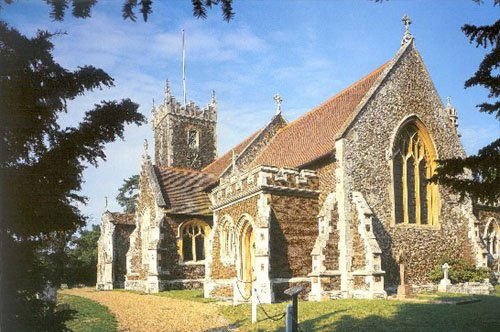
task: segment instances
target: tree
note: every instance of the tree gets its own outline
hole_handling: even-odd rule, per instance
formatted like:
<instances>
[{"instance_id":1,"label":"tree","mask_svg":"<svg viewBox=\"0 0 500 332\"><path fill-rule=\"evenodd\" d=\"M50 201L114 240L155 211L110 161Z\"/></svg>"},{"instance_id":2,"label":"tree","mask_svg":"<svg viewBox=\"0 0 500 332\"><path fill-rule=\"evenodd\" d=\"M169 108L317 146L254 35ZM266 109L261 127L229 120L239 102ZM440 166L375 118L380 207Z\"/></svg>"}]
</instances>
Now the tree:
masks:
<instances>
[{"instance_id":1,"label":"tree","mask_svg":"<svg viewBox=\"0 0 500 332\"><path fill-rule=\"evenodd\" d=\"M489 204L498 204L500 200L500 138L479 150L478 154L463 158L453 158L439 161L436 175L430 181L437 182L452 189L460 194L462 198L469 197L476 201ZM486 54L475 74L465 82L465 88L479 85L487 88L489 92L488 97L498 99L494 102L487 102L477 105L480 111L495 115L500 121L500 102L498 98L500 94L500 76L498 72L500 65L500 19L491 25L479 26L465 24L462 28L463 32L476 47L491 48L490 52ZM493 6L500 5L500 0L494 0ZM481 0L473 0L480 4Z\"/></svg>"},{"instance_id":2,"label":"tree","mask_svg":"<svg viewBox=\"0 0 500 332\"><path fill-rule=\"evenodd\" d=\"M67 10L70 5L72 6L72 16L79 18L87 18L91 16L91 10L96 4L98 0L88 0L84 1L80 0L46 0L46 3L51 7L51 11L50 15L53 20L60 21L64 19ZM229 22L234 16L232 5L232 0L191 0L193 8L193 15L198 18L207 18L207 10L208 10L215 6L221 5L223 18ZM136 11L138 9L142 16L145 23L152 12L153 0L123 0L122 15L124 19L129 19L135 22L137 18ZM12 3L12 0L4 0L4 3L8 4Z\"/></svg>"},{"instance_id":3,"label":"tree","mask_svg":"<svg viewBox=\"0 0 500 332\"><path fill-rule=\"evenodd\" d=\"M70 285L78 284L95 285L96 281L97 255L97 244L100 234L100 229L98 225L93 225L92 229L81 231L79 236L72 239L67 249L68 261L66 267L65 282Z\"/></svg>"},{"instance_id":4,"label":"tree","mask_svg":"<svg viewBox=\"0 0 500 332\"><path fill-rule=\"evenodd\" d=\"M123 185L119 188L118 193L116 197L118 204L124 208L124 213L131 213L135 212L135 202L138 196L139 184L139 175L134 175L124 180Z\"/></svg>"},{"instance_id":5,"label":"tree","mask_svg":"<svg viewBox=\"0 0 500 332\"><path fill-rule=\"evenodd\" d=\"M56 251L57 239L65 243L67 236L85 225L86 219L77 208L76 203L86 203L86 198L80 195L83 171L88 165L97 166L99 160L106 160L104 145L122 137L126 123L139 125L145 122L145 118L137 110L139 106L127 98L120 101L103 101L87 112L79 124L74 127L61 128L57 120L61 113L69 112L67 102L89 91L113 86L113 79L102 70L89 66L84 66L70 72L54 61L52 54L53 46L51 40L55 35L41 30L34 38L28 38L0 20L0 229L0 330L13 331L38 330L55 330L51 306L39 300L36 296L51 279L51 257Z\"/></svg>"}]
</instances>

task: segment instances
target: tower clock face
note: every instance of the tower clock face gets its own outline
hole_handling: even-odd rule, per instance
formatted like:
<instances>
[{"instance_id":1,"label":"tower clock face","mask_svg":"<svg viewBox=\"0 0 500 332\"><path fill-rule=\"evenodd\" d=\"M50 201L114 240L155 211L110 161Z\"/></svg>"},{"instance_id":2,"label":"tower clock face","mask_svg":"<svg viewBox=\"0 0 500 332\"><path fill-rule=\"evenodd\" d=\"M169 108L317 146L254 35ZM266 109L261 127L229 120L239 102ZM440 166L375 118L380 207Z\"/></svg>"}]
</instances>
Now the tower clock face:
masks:
<instances>
[{"instance_id":1,"label":"tower clock face","mask_svg":"<svg viewBox=\"0 0 500 332\"><path fill-rule=\"evenodd\" d=\"M192 168L197 168L200 166L201 162L199 158L199 153L197 152L192 152L187 155L188 165Z\"/></svg>"}]
</instances>

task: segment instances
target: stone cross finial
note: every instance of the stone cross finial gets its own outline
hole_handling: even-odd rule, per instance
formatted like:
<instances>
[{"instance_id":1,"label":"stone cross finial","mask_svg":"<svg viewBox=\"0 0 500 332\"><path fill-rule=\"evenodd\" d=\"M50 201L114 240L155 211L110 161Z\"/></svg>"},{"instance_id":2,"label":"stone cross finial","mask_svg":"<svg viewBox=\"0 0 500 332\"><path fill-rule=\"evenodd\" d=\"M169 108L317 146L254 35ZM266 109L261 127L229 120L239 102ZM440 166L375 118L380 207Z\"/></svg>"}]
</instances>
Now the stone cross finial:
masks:
<instances>
[{"instance_id":1,"label":"stone cross finial","mask_svg":"<svg viewBox=\"0 0 500 332\"><path fill-rule=\"evenodd\" d=\"M405 14L402 19L403 22L405 27L405 31L403 36L402 43L400 44L404 45L412 39L413 37L409 30L409 27L412 22L408 15Z\"/></svg>"},{"instance_id":2,"label":"stone cross finial","mask_svg":"<svg viewBox=\"0 0 500 332\"><path fill-rule=\"evenodd\" d=\"M214 88L212 91L211 98L211 102L212 104L216 104L216 94Z\"/></svg>"},{"instance_id":3,"label":"stone cross finial","mask_svg":"<svg viewBox=\"0 0 500 332\"><path fill-rule=\"evenodd\" d=\"M109 197L105 196L105 209L107 212L108 208L108 198Z\"/></svg>"},{"instance_id":4,"label":"stone cross finial","mask_svg":"<svg viewBox=\"0 0 500 332\"><path fill-rule=\"evenodd\" d=\"M276 104L276 114L279 114L281 111L281 105L283 100L281 96L280 96L278 92L274 97L273 99L275 100Z\"/></svg>"}]
</instances>

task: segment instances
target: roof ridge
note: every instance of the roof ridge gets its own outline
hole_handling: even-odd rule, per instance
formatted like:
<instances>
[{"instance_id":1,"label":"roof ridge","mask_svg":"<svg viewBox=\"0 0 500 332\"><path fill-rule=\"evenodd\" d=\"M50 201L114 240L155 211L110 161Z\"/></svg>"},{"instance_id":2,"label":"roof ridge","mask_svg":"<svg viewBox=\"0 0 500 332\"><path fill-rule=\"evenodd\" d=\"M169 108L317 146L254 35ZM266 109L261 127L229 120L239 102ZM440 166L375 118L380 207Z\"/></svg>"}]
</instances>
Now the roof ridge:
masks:
<instances>
[{"instance_id":1,"label":"roof ridge","mask_svg":"<svg viewBox=\"0 0 500 332\"><path fill-rule=\"evenodd\" d=\"M363 82L371 78L375 75L380 73L383 70L391 63L392 59L391 59L368 74L353 83L346 88L337 93L322 103L307 112L295 120L289 123L284 127L279 130L279 132L284 131L296 124L300 120L305 119L306 117L314 115L316 111L324 109L323 107L343 96L350 92L357 87Z\"/></svg>"}]
</instances>

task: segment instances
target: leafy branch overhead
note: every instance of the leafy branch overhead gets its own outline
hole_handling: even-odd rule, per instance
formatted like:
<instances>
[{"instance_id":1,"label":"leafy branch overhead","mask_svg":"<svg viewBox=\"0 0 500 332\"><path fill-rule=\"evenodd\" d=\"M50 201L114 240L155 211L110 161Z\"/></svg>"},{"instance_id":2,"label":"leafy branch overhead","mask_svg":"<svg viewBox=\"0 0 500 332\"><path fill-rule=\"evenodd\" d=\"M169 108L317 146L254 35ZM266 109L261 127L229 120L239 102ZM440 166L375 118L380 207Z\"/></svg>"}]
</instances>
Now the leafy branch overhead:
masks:
<instances>
[{"instance_id":1,"label":"leafy branch overhead","mask_svg":"<svg viewBox=\"0 0 500 332\"><path fill-rule=\"evenodd\" d=\"M462 198L468 196L483 203L496 204L500 201L500 138L495 140L487 146L479 150L478 154L463 158L453 158L440 161L435 176L431 177L431 181L437 182L450 188L460 194ZM463 32L476 47L491 48L490 52L486 54L475 74L465 82L465 88L476 86L482 86L489 91L488 97L498 99L486 102L477 105L480 111L495 115L500 121L500 102L498 98L500 94L500 75L497 71L500 67L500 50L499 46L500 36L500 19L491 25L476 26L467 24L462 27ZM494 0L493 7L500 5L500 0ZM479 4L483 2L474 0Z\"/></svg>"},{"instance_id":2,"label":"leafy branch overhead","mask_svg":"<svg viewBox=\"0 0 500 332\"><path fill-rule=\"evenodd\" d=\"M97 4L98 0L44 0L51 8L50 16L54 21L63 21L67 10L71 6L71 11L73 16L79 18L86 18L91 17L91 9ZM229 22L234 16L232 4L232 0L191 0L194 16L203 19L207 17L207 11L218 5L221 5L223 19ZM143 20L146 22L153 11L153 0L123 0L122 13L123 18L136 22L137 18L136 12L138 11L142 16ZM2 0L7 4L12 3L12 0Z\"/></svg>"}]
</instances>

